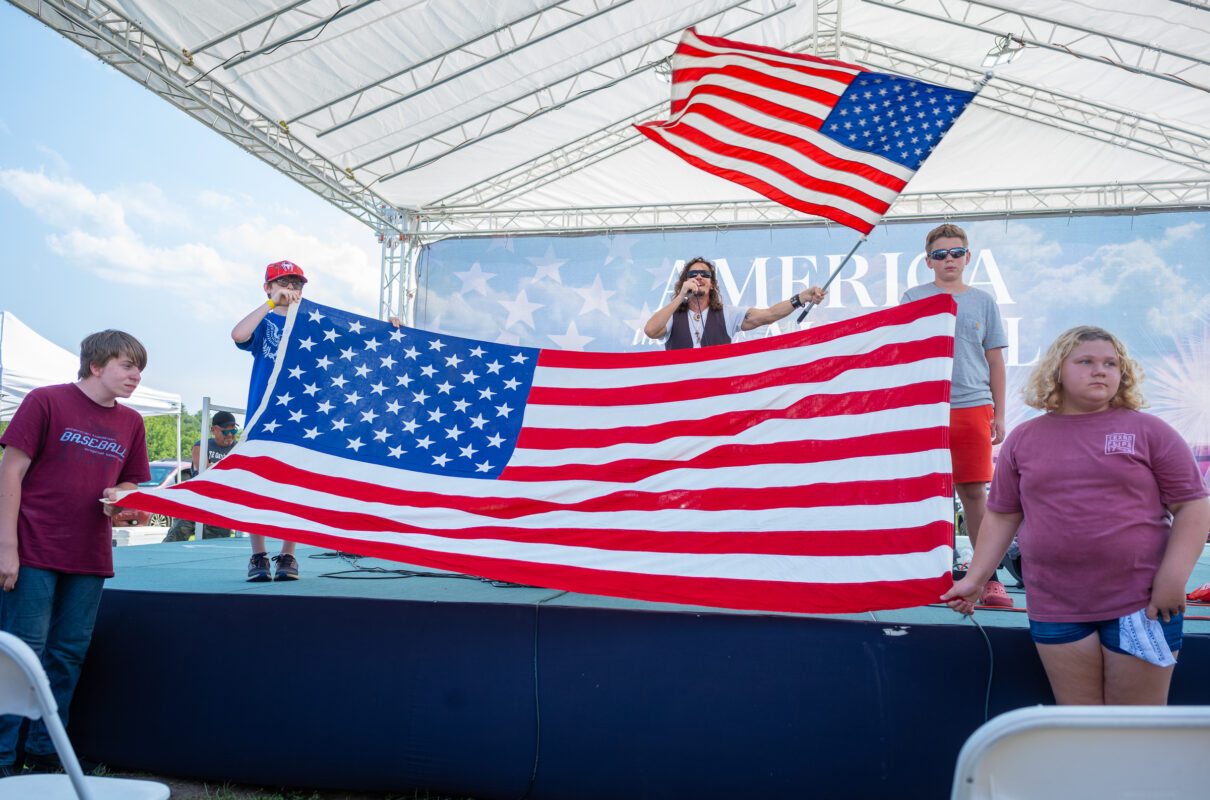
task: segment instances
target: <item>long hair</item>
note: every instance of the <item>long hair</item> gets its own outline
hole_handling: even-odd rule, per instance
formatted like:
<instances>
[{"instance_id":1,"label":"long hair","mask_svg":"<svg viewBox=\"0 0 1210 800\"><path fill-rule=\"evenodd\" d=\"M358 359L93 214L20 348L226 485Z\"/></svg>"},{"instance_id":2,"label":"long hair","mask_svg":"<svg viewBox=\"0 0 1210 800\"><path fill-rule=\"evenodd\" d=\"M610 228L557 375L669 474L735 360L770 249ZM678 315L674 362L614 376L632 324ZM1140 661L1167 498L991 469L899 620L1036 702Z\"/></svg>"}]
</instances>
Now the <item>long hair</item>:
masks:
<instances>
[{"instance_id":1,"label":"long hair","mask_svg":"<svg viewBox=\"0 0 1210 800\"><path fill-rule=\"evenodd\" d=\"M702 257L694 257L686 262L673 289L673 297L679 294L687 277L688 272L696 265L701 264L708 268L711 274L711 286L708 298L709 309L715 311L721 311L723 307L718 287L716 267L713 263Z\"/></svg>"},{"instance_id":2,"label":"long hair","mask_svg":"<svg viewBox=\"0 0 1210 800\"><path fill-rule=\"evenodd\" d=\"M1115 336L1102 328L1093 326L1077 326L1062 333L1053 342L1044 356L1034 368L1022 393L1025 404L1037 409L1052 412L1060 409L1062 398L1061 365L1077 346L1088 341L1106 341L1112 343L1120 365L1121 381L1117 392L1110 401L1109 407L1137 410L1147 405L1140 388L1144 377L1143 369L1139 363L1130 357L1124 344Z\"/></svg>"}]
</instances>

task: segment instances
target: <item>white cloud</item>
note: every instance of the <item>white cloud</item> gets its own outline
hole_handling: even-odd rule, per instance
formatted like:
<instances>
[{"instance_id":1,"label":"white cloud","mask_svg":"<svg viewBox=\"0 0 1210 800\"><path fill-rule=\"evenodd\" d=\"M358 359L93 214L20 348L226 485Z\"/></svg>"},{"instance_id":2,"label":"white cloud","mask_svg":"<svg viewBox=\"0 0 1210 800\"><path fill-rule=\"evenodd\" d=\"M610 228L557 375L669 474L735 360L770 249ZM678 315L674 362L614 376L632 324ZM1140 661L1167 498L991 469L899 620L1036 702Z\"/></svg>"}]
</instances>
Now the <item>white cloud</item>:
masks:
<instances>
[{"instance_id":1,"label":"white cloud","mask_svg":"<svg viewBox=\"0 0 1210 800\"><path fill-rule=\"evenodd\" d=\"M265 264L286 258L301 264L313 282L308 295L319 301L371 314L377 313L379 247L371 232L353 219L343 220L324 231L302 230L258 217L241 216L238 222L225 226L222 212L228 208L236 215L249 199L208 192L197 205L216 212L201 219L149 182L125 186L99 193L76 181L18 169L0 170L0 185L56 232L47 235L47 245L53 252L88 269L108 281L130 285L156 286L198 314L235 313L259 297ZM189 241L180 235L191 228L211 231L203 241Z\"/></svg>"},{"instance_id":2,"label":"white cloud","mask_svg":"<svg viewBox=\"0 0 1210 800\"><path fill-rule=\"evenodd\" d=\"M1178 241L1192 239L1205 227L1204 223L1195 221L1191 221L1184 224L1168 228L1164 231L1164 236L1156 245L1160 247L1166 247Z\"/></svg>"}]
</instances>

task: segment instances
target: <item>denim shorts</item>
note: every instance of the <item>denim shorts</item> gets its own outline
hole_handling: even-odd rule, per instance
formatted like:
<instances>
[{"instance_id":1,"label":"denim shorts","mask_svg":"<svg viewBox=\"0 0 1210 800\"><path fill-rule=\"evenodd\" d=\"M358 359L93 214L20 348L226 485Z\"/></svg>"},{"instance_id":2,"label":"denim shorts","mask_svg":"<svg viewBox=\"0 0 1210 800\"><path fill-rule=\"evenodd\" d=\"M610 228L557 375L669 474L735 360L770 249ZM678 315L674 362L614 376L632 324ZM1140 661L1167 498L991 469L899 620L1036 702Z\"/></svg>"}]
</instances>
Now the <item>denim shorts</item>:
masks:
<instances>
[{"instance_id":1,"label":"denim shorts","mask_svg":"<svg viewBox=\"0 0 1210 800\"><path fill-rule=\"evenodd\" d=\"M1127 654L1120 646L1120 633L1119 620L1115 618L1109 620L1089 622L1040 622L1029 619L1030 635L1035 643L1044 644L1062 644L1080 640L1094 633L1098 633L1102 645L1113 652ZM1168 623L1160 620L1164 635L1170 649L1175 652L1181 648L1183 635L1183 615L1173 615Z\"/></svg>"}]
</instances>

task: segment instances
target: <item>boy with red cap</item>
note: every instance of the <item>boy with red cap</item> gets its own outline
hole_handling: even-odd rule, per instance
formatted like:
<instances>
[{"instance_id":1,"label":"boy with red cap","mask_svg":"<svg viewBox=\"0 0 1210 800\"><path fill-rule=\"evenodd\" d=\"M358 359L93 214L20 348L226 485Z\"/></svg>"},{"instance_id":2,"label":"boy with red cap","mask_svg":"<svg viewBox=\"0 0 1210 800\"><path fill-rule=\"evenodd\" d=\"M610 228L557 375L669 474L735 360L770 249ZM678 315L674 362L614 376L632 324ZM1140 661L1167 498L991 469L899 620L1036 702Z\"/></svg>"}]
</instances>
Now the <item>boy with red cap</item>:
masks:
<instances>
[{"instance_id":1,"label":"boy with red cap","mask_svg":"<svg viewBox=\"0 0 1210 800\"><path fill-rule=\"evenodd\" d=\"M250 418L259 407L273 369L277 349L281 341L288 307L301 299L302 290L307 281L302 269L291 261L278 261L266 267L264 289L268 300L252 311L233 328L231 335L237 347L252 353L253 361L247 404L247 414ZM274 575L270 576L270 563L264 535L250 534L253 553L248 566L248 581L257 582L297 580L299 576L294 542L282 541L281 552L271 560L277 563Z\"/></svg>"}]
</instances>

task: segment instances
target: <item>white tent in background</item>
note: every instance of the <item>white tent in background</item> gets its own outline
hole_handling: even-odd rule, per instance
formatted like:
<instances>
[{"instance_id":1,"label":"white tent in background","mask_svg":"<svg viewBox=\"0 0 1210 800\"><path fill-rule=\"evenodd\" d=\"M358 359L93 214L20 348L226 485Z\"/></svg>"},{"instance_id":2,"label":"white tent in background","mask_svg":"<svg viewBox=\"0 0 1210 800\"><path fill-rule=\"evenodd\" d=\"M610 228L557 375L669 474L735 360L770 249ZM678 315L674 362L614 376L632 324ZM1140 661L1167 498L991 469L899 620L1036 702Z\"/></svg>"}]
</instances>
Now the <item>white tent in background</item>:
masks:
<instances>
[{"instance_id":1,"label":"white tent in background","mask_svg":"<svg viewBox=\"0 0 1210 800\"><path fill-rule=\"evenodd\" d=\"M43 386L74 382L79 370L79 356L51 342L27 326L9 311L0 311L0 421L9 421L22 400L32 389ZM181 397L177 394L160 391L141 385L131 397L120 402L145 416L168 415L180 415L182 408Z\"/></svg>"}]
</instances>

